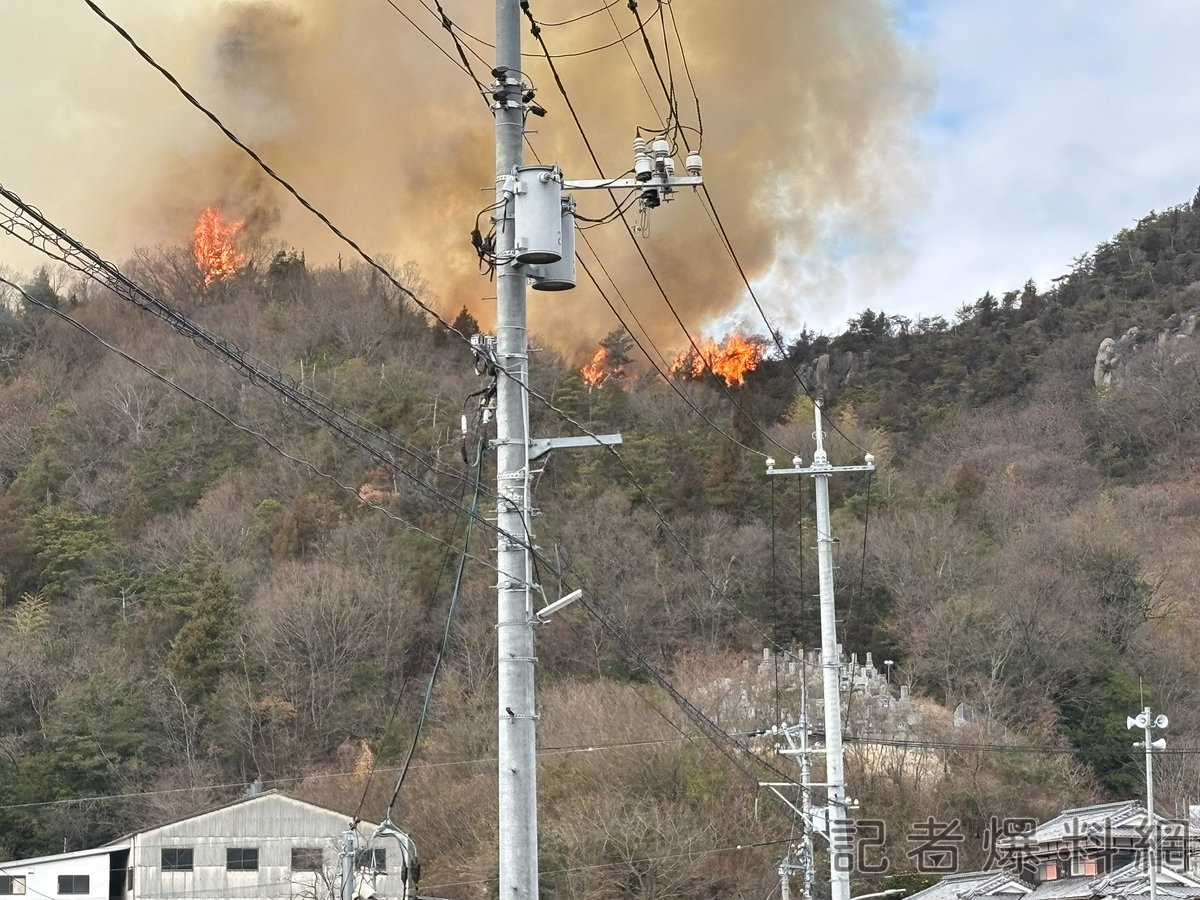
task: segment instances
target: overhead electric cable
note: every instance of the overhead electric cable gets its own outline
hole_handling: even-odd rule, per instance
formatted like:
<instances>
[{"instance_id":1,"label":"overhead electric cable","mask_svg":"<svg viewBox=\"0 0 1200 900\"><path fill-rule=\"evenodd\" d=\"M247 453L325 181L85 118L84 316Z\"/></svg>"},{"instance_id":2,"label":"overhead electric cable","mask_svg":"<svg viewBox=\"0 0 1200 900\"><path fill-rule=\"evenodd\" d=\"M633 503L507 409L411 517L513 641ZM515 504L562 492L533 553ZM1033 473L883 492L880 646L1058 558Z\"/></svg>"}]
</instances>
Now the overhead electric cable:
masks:
<instances>
[{"instance_id":1,"label":"overhead electric cable","mask_svg":"<svg viewBox=\"0 0 1200 900\"><path fill-rule=\"evenodd\" d=\"M769 320L734 249L706 186L701 184L701 190L714 218L713 223L743 282L772 339L780 351L781 357L792 373L803 391L815 405L821 400L814 395L800 374L783 344L778 331ZM852 446L864 453L868 450L846 435L831 417L824 420L832 429Z\"/></svg>"},{"instance_id":2,"label":"overhead electric cable","mask_svg":"<svg viewBox=\"0 0 1200 900\"><path fill-rule=\"evenodd\" d=\"M0 185L0 216L0 228L37 250L81 273L143 311L155 316L243 376L266 393L322 422L344 440L427 492L452 505L454 501L429 482L402 466L372 442L377 441L413 456L430 470L458 479L464 478L463 474L446 472L426 462L392 435L306 387L227 340L211 332L148 291L65 232L12 192Z\"/></svg>"},{"instance_id":3,"label":"overhead electric cable","mask_svg":"<svg viewBox=\"0 0 1200 900\"><path fill-rule=\"evenodd\" d=\"M135 40L126 30L112 19L92 0L82 1L120 35L138 55L160 74L193 106L218 127L225 136L251 158L270 178L278 183L306 209L314 215L336 236L354 250L372 268L410 299L445 330L470 348L470 339L398 281L388 270L363 250L361 246L350 238L288 182L263 161L260 155L234 134L213 112L208 109L144 49ZM506 369L501 367L496 370L500 376L509 379L523 392L540 403L588 437L596 438L598 443L619 459L620 455L614 448L599 441L598 436L543 395L523 382Z\"/></svg>"},{"instance_id":4,"label":"overhead electric cable","mask_svg":"<svg viewBox=\"0 0 1200 900\"><path fill-rule=\"evenodd\" d=\"M786 453L792 452L780 444L749 415L729 390L724 380L712 370L699 346L691 335L641 247L623 211L620 218L643 263L672 314L698 358L706 361L706 368L716 385L742 416L768 441ZM569 111L600 177L606 177L596 154L563 82L527 1L523 0L522 8L531 25L531 32L542 48L556 85ZM766 458L768 454L740 445L755 455ZM620 203L613 197L614 205L619 209Z\"/></svg>"},{"instance_id":5,"label":"overhead electric cable","mask_svg":"<svg viewBox=\"0 0 1200 900\"><path fill-rule=\"evenodd\" d=\"M582 57L609 49L619 44L623 44L638 33L636 29L622 36L618 30L618 38L608 43L582 50L558 53L553 55L553 59L565 59ZM495 50L494 44L482 39L452 23L454 28L461 34L481 46ZM520 56L535 58L542 54L522 52ZM649 17L648 22L653 20L658 12ZM528 5L523 1L523 7Z\"/></svg>"},{"instance_id":6,"label":"overhead electric cable","mask_svg":"<svg viewBox=\"0 0 1200 900\"><path fill-rule=\"evenodd\" d=\"M204 407L234 428L254 438L285 459L303 466L319 477L331 482L344 491L353 495L366 506L382 513L387 517L437 543L444 545L453 550L458 549L438 536L368 500L362 500L356 487L344 483L334 476L321 470L305 458L296 456L285 450L261 432L237 420L214 405L105 339L96 332L72 316L35 298L17 284L0 275L0 283L16 291L24 301L57 317L93 339L106 349L124 359L154 379L176 391L190 400ZM499 571L488 559L476 556L472 559L495 571Z\"/></svg>"},{"instance_id":7,"label":"overhead electric cable","mask_svg":"<svg viewBox=\"0 0 1200 900\"><path fill-rule=\"evenodd\" d=\"M419 743L429 712L437 677L450 642L452 629L456 616L475 517L471 517L467 522L463 545L448 606L442 637L424 696L422 706L412 738L399 772L383 821L391 821L393 811ZM476 448L475 475L475 487L471 508L477 515L483 466L485 439L481 437Z\"/></svg>"},{"instance_id":8,"label":"overhead electric cable","mask_svg":"<svg viewBox=\"0 0 1200 900\"><path fill-rule=\"evenodd\" d=\"M629 0L627 5L637 21L637 31L641 34L646 51L667 100L670 118L676 125L675 131L682 140L686 148L690 151L691 147L681 127L674 93L673 84L669 87L662 74L651 43L639 11L637 0ZM655 12L661 13L662 5L660 1ZM664 50L666 45L665 18L664 18Z\"/></svg>"},{"instance_id":9,"label":"overhead electric cable","mask_svg":"<svg viewBox=\"0 0 1200 900\"><path fill-rule=\"evenodd\" d=\"M623 0L610 0L600 7L568 19L556 22L542 22L543 27L558 27L574 23L609 10Z\"/></svg>"},{"instance_id":10,"label":"overhead electric cable","mask_svg":"<svg viewBox=\"0 0 1200 900\"><path fill-rule=\"evenodd\" d=\"M474 81L483 94L486 90L483 85L478 79L469 65L456 59L430 35L426 32L406 13L392 0L384 0L390 7L407 21L429 42L453 64ZM463 48L459 47L461 56Z\"/></svg>"},{"instance_id":11,"label":"overhead electric cable","mask_svg":"<svg viewBox=\"0 0 1200 900\"><path fill-rule=\"evenodd\" d=\"M694 100L697 120L698 141L697 152L701 151L703 144L703 120L700 102L690 70L685 49L674 12L674 7L668 4L668 10L676 37L685 74Z\"/></svg>"},{"instance_id":12,"label":"overhead electric cable","mask_svg":"<svg viewBox=\"0 0 1200 900\"><path fill-rule=\"evenodd\" d=\"M656 862L670 859L687 858L728 852L743 851L789 843L790 837L775 840L751 842L701 850L681 851L677 853L612 862L567 867L558 869L540 870L539 876L566 874L583 871L611 868L636 863ZM474 879L422 886L424 890L438 890L453 887L488 884L489 879Z\"/></svg>"},{"instance_id":13,"label":"overhead electric cable","mask_svg":"<svg viewBox=\"0 0 1200 900\"><path fill-rule=\"evenodd\" d=\"M242 141L193 95L166 69L158 63L134 40L130 34L110 17L92 0L82 0L88 7L119 34L142 58L172 84L188 102L200 111L221 130L223 134L248 155L270 177L282 186L303 206L312 213L329 229L344 242L353 249L373 268L442 326L450 333L466 343L470 343L469 339L460 331L447 322L434 310L425 304L411 291L394 278L388 271L365 252L360 246L334 225L332 221L306 199L288 182L280 176L250 147ZM501 367L498 372L516 382L529 396L534 397L591 437L596 437L592 432L584 427L542 395L535 391ZM591 146L566 93L551 57L542 40L543 50L550 64L561 93L571 109L572 115L583 136L594 161L599 165ZM637 242L627 221L622 215L622 220L643 261L669 306L670 300ZM535 555L537 551L515 535L505 535ZM684 326L685 333L695 349L700 352L690 334ZM748 415L746 419L762 432L761 427ZM726 394L740 410L736 400L725 390ZM611 447L607 447L619 459L623 458ZM682 695L678 695L677 703L687 700ZM493 530L498 530L494 524L489 522L487 526ZM444 500L453 503L453 498L442 496ZM718 385L724 390L724 383L718 378ZM648 500L648 496L639 484L639 489ZM784 449L768 435L767 439ZM684 327L676 312L676 320ZM626 467L627 472L631 477L633 472ZM678 693L672 686L673 696ZM766 456L758 451L754 451L761 456ZM644 664L649 665L648 659ZM662 519L661 512L658 517Z\"/></svg>"}]
</instances>

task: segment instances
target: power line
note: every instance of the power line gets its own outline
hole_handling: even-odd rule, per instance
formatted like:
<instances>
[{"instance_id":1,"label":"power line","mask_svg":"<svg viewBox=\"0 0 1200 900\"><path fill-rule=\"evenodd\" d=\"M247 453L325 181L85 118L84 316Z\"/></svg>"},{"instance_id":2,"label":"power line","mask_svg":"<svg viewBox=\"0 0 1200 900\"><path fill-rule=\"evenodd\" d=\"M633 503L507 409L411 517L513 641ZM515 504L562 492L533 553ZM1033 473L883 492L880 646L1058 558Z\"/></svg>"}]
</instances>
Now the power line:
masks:
<instances>
[{"instance_id":1,"label":"power line","mask_svg":"<svg viewBox=\"0 0 1200 900\"><path fill-rule=\"evenodd\" d=\"M278 183L306 209L318 218L328 230L353 249L363 260L412 301L450 334L470 347L470 339L417 297L413 292L403 285L383 266L363 250L361 246L350 238L309 201L300 194L298 190L270 167L257 152L234 134L221 120L182 85L175 76L159 63L121 26L110 17L92 0L82 1L120 35L144 60L170 83L194 107L218 127L225 136L252 159L270 178ZM596 434L552 402L549 398L522 382L504 368L499 366L495 373L514 382L520 390L540 403L587 436L599 439ZM616 458L621 459L615 448L603 444ZM487 527L496 528L489 522Z\"/></svg>"},{"instance_id":2,"label":"power line","mask_svg":"<svg viewBox=\"0 0 1200 900\"><path fill-rule=\"evenodd\" d=\"M635 62L631 51L626 42L622 41L622 46L640 84L654 112L655 116L659 118L664 130L667 126L667 120L663 119L658 112L657 105L653 98L640 69ZM621 33L620 27L611 9L611 4L604 8L618 35Z\"/></svg>"},{"instance_id":3,"label":"power line","mask_svg":"<svg viewBox=\"0 0 1200 900\"><path fill-rule=\"evenodd\" d=\"M475 491L471 506L472 518L468 519L463 545L449 602L441 641L430 676L415 730L386 810L385 821L391 821L393 809L398 798L420 740L424 726L427 720L437 677L450 642L451 632L457 611L473 527L478 511L485 441L481 436L476 449Z\"/></svg>"},{"instance_id":4,"label":"power line","mask_svg":"<svg viewBox=\"0 0 1200 900\"><path fill-rule=\"evenodd\" d=\"M590 11L559 22L546 22L540 23L545 27L556 27L574 23L598 14L601 12L606 12L623 0L611 0L600 7Z\"/></svg>"},{"instance_id":5,"label":"power line","mask_svg":"<svg viewBox=\"0 0 1200 900\"><path fill-rule=\"evenodd\" d=\"M578 131L601 178L606 177L588 136L560 75L527 1L523 0L522 8L531 25L531 32L541 46L557 87L566 104ZM702 351L691 335L641 247L623 211L620 211L620 218L643 263L672 314L687 338L690 345L699 358L704 359ZM790 452L766 432L741 406L723 381L708 364L707 369L716 385L737 410L766 440L785 452ZM745 446L739 442L739 446L758 456L766 458L767 454ZM620 210L620 204L613 198L615 206Z\"/></svg>"},{"instance_id":6,"label":"power line","mask_svg":"<svg viewBox=\"0 0 1200 900\"><path fill-rule=\"evenodd\" d=\"M695 105L697 120L698 140L697 153L702 149L704 132L703 125L703 120L700 101L695 86L687 59L686 53L672 5L667 3L672 25L680 51L680 55L684 70Z\"/></svg>"},{"instance_id":7,"label":"power line","mask_svg":"<svg viewBox=\"0 0 1200 900\"><path fill-rule=\"evenodd\" d=\"M284 376L225 339L218 337L150 293L52 223L10 191L0 186L0 197L12 202L25 218L16 217L0 221L0 228L109 289L118 296L162 320L261 389L322 423L345 441L388 469L402 475L419 488L460 512L469 512L466 508L432 484L402 466L371 443L371 438L392 437L368 424L360 424L363 420L303 388L298 388ZM385 442L392 446L401 446L393 439Z\"/></svg>"},{"instance_id":8,"label":"power line","mask_svg":"<svg viewBox=\"0 0 1200 900\"><path fill-rule=\"evenodd\" d=\"M624 35L619 35L617 39L601 45L583 50L559 53L554 55L553 59L579 58L609 49L628 40L636 34L636 29ZM493 44L468 32L459 25L451 23L454 28L465 37L484 47L495 49ZM522 52L520 56L535 58L541 54ZM522 8L527 8L527 0L522 0ZM587 15L594 14L604 10L597 10ZM647 21L652 21L657 12Z\"/></svg>"},{"instance_id":9,"label":"power line","mask_svg":"<svg viewBox=\"0 0 1200 900\"><path fill-rule=\"evenodd\" d=\"M321 222L344 242L358 253L363 259L449 332L461 340L469 344L469 339L457 329L447 322L435 311L424 303L411 291L398 282L388 271L365 252L362 248L335 225L331 220L308 201L288 182L279 175L250 147L239 138L213 113L205 107L164 67L158 63L136 41L128 32L112 19L92 0L84 0L85 4L97 15L118 33L142 58L172 84L188 102L200 111L221 130L223 134L244 152L270 177L283 187L309 211L318 217ZM546 398L526 385L506 370L499 368L497 373L514 381L520 388L590 436L596 437L593 433L556 406ZM629 235L656 284L694 348L699 354L699 349L679 318L666 293L635 238L627 220L622 216L622 220ZM539 38L557 84L571 112L598 169L599 165L586 134L561 81L545 43ZM702 717L704 717L671 685L669 691L686 713L689 708ZM508 538L514 541L517 545L526 548L537 559L537 551L528 542L506 533ZM642 664L655 672L664 685L669 685L664 676L642 656L641 660ZM719 386L740 411L740 406L728 391L719 377L712 373ZM610 446L609 449L623 465L630 477L634 477L632 472L617 451ZM767 435L753 419L747 416L748 420L773 443L784 448ZM707 577L719 593L719 588L710 575L698 566L698 570ZM641 493L649 500L648 494L634 479L635 483ZM630 638L626 635L627 647L637 649ZM440 495L446 503L454 504L453 498ZM493 523L486 523L488 527L495 531L500 531ZM666 525L666 521L661 514L657 513L660 520ZM682 541L675 535L675 540L684 548ZM328 423L330 427L337 428L333 423ZM758 451L754 451L761 456L766 456ZM674 535L668 524L667 529ZM689 551L684 550L694 560ZM528 15L528 7L526 2L525 7ZM99 258L92 255L98 263ZM611 628L613 623L609 623L607 627ZM710 721L710 727L716 727ZM714 744L719 742L714 737Z\"/></svg>"},{"instance_id":10,"label":"power line","mask_svg":"<svg viewBox=\"0 0 1200 900\"><path fill-rule=\"evenodd\" d=\"M606 446L606 449L615 457L622 468L626 476L655 515L664 529L685 554L694 567L705 579L713 589L717 596L723 596L723 593L716 581L704 568L700 562L682 540L671 526L635 475L630 467L621 454L613 446ZM585 261L580 258L580 263L587 275L615 316L651 364L660 375L685 402L690 407L711 427L721 435L748 452L763 455L758 451L754 450L730 435L728 434L708 418L669 376L666 372L659 368L642 345L634 332L629 328L627 323L614 306L596 280L587 266ZM624 299L612 278L603 264L586 235L582 235L584 242L592 252L596 259L597 263L602 269L613 285L621 299L632 316L642 330L647 339L653 347L665 364L665 358L661 352L649 337L648 333L629 305ZM745 613L736 606L723 599L722 603L734 611L738 616L752 625L764 639L778 648L783 649L770 638L762 627L755 622ZM581 124L576 116L576 122L586 143L588 140L586 133L584 133ZM532 17L526 4L524 8L527 16L532 23ZM591 154L598 170L600 166L594 153ZM551 61L551 67L557 81L558 75ZM649 263L644 256L642 258L648 269ZM559 81L560 90L563 91L565 97L565 90ZM580 427L569 417L567 417L568 421ZM535 566L538 558L536 554L533 557ZM585 427L584 430L586 434L592 434ZM537 158L536 152L531 145L535 158ZM544 50L545 46L544 41L540 41ZM590 143L588 143L589 153L591 150ZM558 574L561 580L561 571ZM601 177L605 177L601 171ZM619 204L616 205L619 212ZM628 225L626 222L626 227L628 231ZM695 348L694 341L692 346ZM570 102L568 98L568 106ZM685 327L685 335L687 331ZM632 231L630 235L632 238Z\"/></svg>"},{"instance_id":11,"label":"power line","mask_svg":"<svg viewBox=\"0 0 1200 900\"><path fill-rule=\"evenodd\" d=\"M792 372L803 391L814 403L818 401L799 374L780 338L777 330L769 320L738 257L706 185L701 185L702 193L710 211L713 225L732 260L755 306L780 354L782 359ZM673 88L668 88L656 61L650 41L641 19L636 0L630 0L628 5L638 23L647 52L677 124L679 119ZM699 139L702 144L703 135L702 118L699 98L687 66L684 47L672 9L670 13L690 86L696 105ZM861 452L866 453L866 449L847 436L834 421L829 420L830 427L845 440ZM681 130L680 134L686 147L690 147L685 134ZM664 17L664 47L666 42Z\"/></svg>"},{"instance_id":12,"label":"power line","mask_svg":"<svg viewBox=\"0 0 1200 900\"><path fill-rule=\"evenodd\" d=\"M675 124L675 132L683 141L686 148L691 149L681 123L675 98L673 80L669 89L662 75L643 21L640 15L637 0L629 0L627 5L637 21L637 31L641 34L647 54L667 100L670 118ZM666 25L664 16L663 20L664 50L667 50L666 39ZM663 4L660 0L656 11L661 13ZM669 52L667 56L669 66Z\"/></svg>"},{"instance_id":13,"label":"power line","mask_svg":"<svg viewBox=\"0 0 1200 900\"><path fill-rule=\"evenodd\" d=\"M655 370L674 391L705 423L722 437L741 448L752 453L757 452L729 434L709 418L670 376L655 362L636 335L629 327L598 282L595 278L584 259L580 256L579 263L586 275L610 309ZM588 249L594 251L588 243ZM662 353L655 347L656 352Z\"/></svg>"},{"instance_id":14,"label":"power line","mask_svg":"<svg viewBox=\"0 0 1200 900\"><path fill-rule=\"evenodd\" d=\"M115 801L209 791L240 790L246 787L245 782L229 782L181 788L174 788L92 795L75 798L65 798L0 805L1 811ZM674 738L643 739L619 742L543 747L538 750L538 758L666 746L692 740L694 735L682 734ZM271 786L292 785L309 781L363 777L357 769L335 772L265 779L262 784ZM410 770L438 769L451 767L493 764L498 760L495 756L462 759L418 762L410 764ZM402 766L376 767L375 773L399 772ZM743 737L755 736L757 732L739 733Z\"/></svg>"},{"instance_id":15,"label":"power line","mask_svg":"<svg viewBox=\"0 0 1200 900\"><path fill-rule=\"evenodd\" d=\"M621 861L575 866L549 870L540 870L539 875L567 874L589 870L604 869L635 863L657 862L670 859L689 858L727 852L744 851L770 846L775 846L789 842L790 838L751 842L701 850L684 851L656 856L642 857ZM438 889L488 883L486 878L429 885L424 885L422 890Z\"/></svg>"},{"instance_id":16,"label":"power line","mask_svg":"<svg viewBox=\"0 0 1200 900\"><path fill-rule=\"evenodd\" d=\"M362 499L357 488L342 482L335 476L320 469L308 460L288 452L261 432L238 421L211 403L106 340L93 330L68 314L35 298L18 285L0 275L0 283L16 291L25 301L58 317L153 378L207 409L234 428L254 438L285 459L300 464L318 476L331 482L344 491L353 495L365 505L382 513L389 518L433 541L453 549L458 549L436 535L376 504ZM492 570L498 571L490 561L481 557L471 557Z\"/></svg>"},{"instance_id":17,"label":"power line","mask_svg":"<svg viewBox=\"0 0 1200 900\"><path fill-rule=\"evenodd\" d=\"M734 249L706 186L702 184L701 189L713 217L712 221L743 282L773 341L779 350L782 358L793 374L805 395L815 404L820 402L804 381L783 344L778 331L769 320ZM867 449L849 437L841 430L833 419L829 418L827 422L834 431L852 446L861 452L866 453Z\"/></svg>"},{"instance_id":18,"label":"power line","mask_svg":"<svg viewBox=\"0 0 1200 900\"><path fill-rule=\"evenodd\" d=\"M474 81L483 95L485 88L475 75L468 63L458 61L447 51L430 35L426 32L405 12L392 0L384 0L392 9L407 21L429 42L455 66ZM463 52L460 45L460 57ZM450 33L453 39L453 32ZM486 97L483 98L486 104Z\"/></svg>"}]
</instances>

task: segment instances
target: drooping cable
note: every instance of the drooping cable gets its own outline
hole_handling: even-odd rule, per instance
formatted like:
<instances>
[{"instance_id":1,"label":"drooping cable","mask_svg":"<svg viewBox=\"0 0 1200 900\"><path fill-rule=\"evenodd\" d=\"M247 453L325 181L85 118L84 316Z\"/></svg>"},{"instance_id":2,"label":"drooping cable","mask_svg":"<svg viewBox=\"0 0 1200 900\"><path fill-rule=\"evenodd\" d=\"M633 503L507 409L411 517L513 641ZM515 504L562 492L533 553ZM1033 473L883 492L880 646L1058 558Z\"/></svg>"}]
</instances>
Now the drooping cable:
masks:
<instances>
[{"instance_id":1,"label":"drooping cable","mask_svg":"<svg viewBox=\"0 0 1200 900\"><path fill-rule=\"evenodd\" d=\"M769 320L761 303L735 251L706 185L701 185L701 191L711 213L713 223L744 284L757 310L780 353L781 357L792 373L806 396L814 403L820 402L820 398L816 397L803 379L782 342L778 331ZM833 419L826 420L831 428L852 446L865 454L868 450L849 437L841 430Z\"/></svg>"},{"instance_id":2,"label":"drooping cable","mask_svg":"<svg viewBox=\"0 0 1200 900\"><path fill-rule=\"evenodd\" d=\"M409 771L410 765L419 743L429 712L437 677L449 645L465 571L471 537L476 518L473 514L467 521L462 549L449 602L441 641L429 679L415 730L387 807L384 821L391 821L394 807ZM476 448L474 497L471 506L473 513L478 511L482 470L486 440L481 436Z\"/></svg>"},{"instance_id":3,"label":"drooping cable","mask_svg":"<svg viewBox=\"0 0 1200 900\"><path fill-rule=\"evenodd\" d=\"M636 29L622 36L618 30L618 38L610 42L583 50L565 52L554 54L553 59L562 59L577 58L589 55L609 49L619 44L623 44L638 33ZM467 31L455 24L454 28L465 37L479 45L491 49L495 49L495 45ZM537 57L542 54L522 52L521 57ZM647 21L652 21L658 13L651 15Z\"/></svg>"},{"instance_id":4,"label":"drooping cable","mask_svg":"<svg viewBox=\"0 0 1200 900\"><path fill-rule=\"evenodd\" d=\"M531 32L542 48L557 88L569 111L595 167L601 178L606 177L586 131L562 80L557 67L529 7L528 0L522 0L521 7L531 25ZM624 213L620 213L620 218L639 256L665 302L698 358L705 359L704 354L687 328L640 245ZM780 444L748 414L730 391L723 378L713 372L711 366L705 365L713 382L741 415L769 442L785 453L792 452ZM752 453L765 459L768 454L742 446ZM620 207L619 202L613 197L614 206Z\"/></svg>"},{"instance_id":5,"label":"drooping cable","mask_svg":"<svg viewBox=\"0 0 1200 900\"><path fill-rule=\"evenodd\" d=\"M454 65L474 81L480 90L481 96L486 90L483 84L478 80L469 64L457 60L430 35L426 32L405 12L392 0L384 0L392 9L402 17ZM460 59L463 55L463 48L459 45ZM451 32L452 39L455 36Z\"/></svg>"},{"instance_id":6,"label":"drooping cable","mask_svg":"<svg viewBox=\"0 0 1200 900\"><path fill-rule=\"evenodd\" d=\"M860 570L857 583L852 589L848 603L845 617L847 638L852 625L852 615L856 596L862 589L865 582L865 570L867 550L868 527L869 527L873 479L874 472L869 472L867 479L866 497L864 513L862 545L861 546Z\"/></svg>"},{"instance_id":7,"label":"drooping cable","mask_svg":"<svg viewBox=\"0 0 1200 900\"><path fill-rule=\"evenodd\" d=\"M449 334L469 347L470 339L398 281L386 268L363 250L361 246L350 238L323 213L299 193L297 189L271 168L260 155L234 134L212 111L207 108L179 82L177 78L160 64L121 26L110 17L92 0L82 1L111 27L133 48L136 53L161 75L193 106L218 127L221 132L259 166L262 171L279 184L307 210L317 217L327 229L355 251L368 265L409 298ZM499 368L499 375L512 381L514 385L588 437L598 438L593 432L552 402L548 397L532 388L506 369ZM608 452L620 460L620 455L613 447L604 445ZM623 466L628 470L627 465L621 460Z\"/></svg>"},{"instance_id":8,"label":"drooping cable","mask_svg":"<svg viewBox=\"0 0 1200 900\"><path fill-rule=\"evenodd\" d=\"M680 55L686 78L694 101L697 120L698 143L697 152L702 151L704 128L700 100L692 77L684 45L672 4L667 4L672 25L680 51Z\"/></svg>"},{"instance_id":9,"label":"drooping cable","mask_svg":"<svg viewBox=\"0 0 1200 900\"><path fill-rule=\"evenodd\" d=\"M32 247L91 279L141 310L155 316L271 396L321 422L345 441L397 474L402 475L420 489L452 505L454 501L425 479L396 462L390 453L380 450L375 441L423 460L389 433L304 386L227 340L213 333L151 293L76 240L10 191L0 185L0 224L0 228ZM426 469L456 478L463 478L424 461Z\"/></svg>"},{"instance_id":10,"label":"drooping cable","mask_svg":"<svg viewBox=\"0 0 1200 900\"><path fill-rule=\"evenodd\" d=\"M213 113L205 107L166 69L158 63L134 40L130 34L110 17L92 0L83 0L86 5L121 36L147 63L166 79L187 101L201 112L221 130L223 134L244 152L270 177L279 184L306 209L313 214L335 235L358 253L360 257L450 333L462 341L469 344L468 338L417 297L414 293L399 282L381 265L368 254L310 202L298 193L297 189L275 172L255 151L239 138ZM500 374L517 382L524 390L589 436L595 437L594 434L552 403L542 395L523 384L510 373L502 369ZM639 245L638 250L644 263L654 279L659 290L670 305L669 299ZM554 67L552 61L554 57L549 54L542 41L545 54L551 65L561 92L570 107L570 102ZM595 161L595 157L577 116L572 108L572 114ZM525 542L513 535L506 535L519 545L535 553L537 552ZM637 247L637 242L627 221L622 217L630 237ZM728 392L718 377L717 382L737 407L736 401ZM695 349L700 352L690 334L684 326L685 333ZM746 419L762 430L750 416ZM614 448L609 447L610 452L621 458ZM488 527L497 530L495 524L487 523ZM784 449L768 435L767 439ZM676 312L676 318L682 328L683 325ZM766 456L759 451L753 451L762 456ZM625 465L629 475L633 474ZM453 500L442 495L445 500Z\"/></svg>"},{"instance_id":11,"label":"drooping cable","mask_svg":"<svg viewBox=\"0 0 1200 900\"><path fill-rule=\"evenodd\" d=\"M363 505L382 513L386 517L435 542L453 549L457 549L436 535L371 501L362 499L357 488L320 469L308 460L288 452L261 432L237 420L211 403L105 339L96 332L72 316L35 298L14 282L0 275L0 283L16 291L24 301L61 319L77 330L90 337L106 349L124 359L152 378L208 410L233 428L252 437L283 458L303 466L317 476L332 483L340 489L359 498ZM475 561L497 572L496 567L486 558L474 556Z\"/></svg>"},{"instance_id":12,"label":"drooping cable","mask_svg":"<svg viewBox=\"0 0 1200 900\"><path fill-rule=\"evenodd\" d=\"M543 27L558 27L574 23L583 20L600 13L609 11L614 6L623 0L611 0L600 7L579 15L557 22L542 22Z\"/></svg>"},{"instance_id":13,"label":"drooping cable","mask_svg":"<svg viewBox=\"0 0 1200 900\"><path fill-rule=\"evenodd\" d=\"M637 0L629 0L627 6L634 16L637 23L637 31L641 34L646 51L664 94L667 100L669 112L669 122L674 124L674 128L669 127L683 142L687 150L691 150L686 134L679 126L680 120L676 103L673 83L669 86L664 78L656 57L648 34L645 27L646 23L641 18ZM661 13L663 4L659 2L656 12ZM665 34L665 19L664 22L664 50L666 41Z\"/></svg>"}]
</instances>

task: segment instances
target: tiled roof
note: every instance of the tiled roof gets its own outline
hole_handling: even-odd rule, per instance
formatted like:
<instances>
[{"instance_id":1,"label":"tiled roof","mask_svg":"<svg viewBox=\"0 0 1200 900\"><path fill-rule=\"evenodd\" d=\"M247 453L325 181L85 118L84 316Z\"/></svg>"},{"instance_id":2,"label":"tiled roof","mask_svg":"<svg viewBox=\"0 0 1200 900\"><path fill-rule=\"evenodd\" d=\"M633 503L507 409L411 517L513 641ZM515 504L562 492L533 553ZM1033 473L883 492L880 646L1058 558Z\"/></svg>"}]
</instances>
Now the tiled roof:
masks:
<instances>
[{"instance_id":1,"label":"tiled roof","mask_svg":"<svg viewBox=\"0 0 1200 900\"><path fill-rule=\"evenodd\" d=\"M995 892L1009 884L1018 886L1028 892L1032 887L1009 873L997 870L958 873L944 877L939 883L910 896L906 900L976 900L996 896Z\"/></svg>"},{"instance_id":2,"label":"tiled roof","mask_svg":"<svg viewBox=\"0 0 1200 900\"><path fill-rule=\"evenodd\" d=\"M1057 816L1039 825L1032 834L1004 837L997 840L997 847L1026 847L1030 842L1042 844L1084 839L1090 833L1103 833L1107 822L1113 833L1126 831L1121 826L1141 824L1145 816L1144 808L1139 801L1131 800L1076 808L1065 810ZM1136 830L1130 827L1130 836L1136 836Z\"/></svg>"},{"instance_id":3,"label":"tiled roof","mask_svg":"<svg viewBox=\"0 0 1200 900\"><path fill-rule=\"evenodd\" d=\"M1092 886L1093 878L1088 876L1064 878L1042 882L1027 896L1026 900L1048 900L1052 898L1059 900L1081 900L1092 897L1094 893Z\"/></svg>"}]
</instances>

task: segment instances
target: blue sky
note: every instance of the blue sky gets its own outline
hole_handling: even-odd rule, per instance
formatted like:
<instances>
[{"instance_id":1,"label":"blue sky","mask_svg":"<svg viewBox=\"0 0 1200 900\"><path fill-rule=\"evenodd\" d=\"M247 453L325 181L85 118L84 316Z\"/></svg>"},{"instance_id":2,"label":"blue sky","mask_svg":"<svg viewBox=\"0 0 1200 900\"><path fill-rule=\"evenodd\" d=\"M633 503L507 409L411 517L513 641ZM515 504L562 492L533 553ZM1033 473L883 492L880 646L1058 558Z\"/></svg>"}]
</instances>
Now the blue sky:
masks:
<instances>
[{"instance_id":1,"label":"blue sky","mask_svg":"<svg viewBox=\"0 0 1200 900\"><path fill-rule=\"evenodd\" d=\"M1187 0L1004 0L903 0L896 6L901 32L934 71L937 89L927 113L918 123L917 167L923 193L890 247L855 247L853 241L839 243L857 251L845 260L845 293L807 323L821 330L840 330L848 316L867 306L909 316L950 314L985 293L1018 288L1031 276L1043 288L1069 268L1073 259L1151 211L1190 200L1200 183L1200 80L1197 72L1195 42L1200 35L1200 4ZM877 266L883 253L902 260L898 265Z\"/></svg>"}]
</instances>

